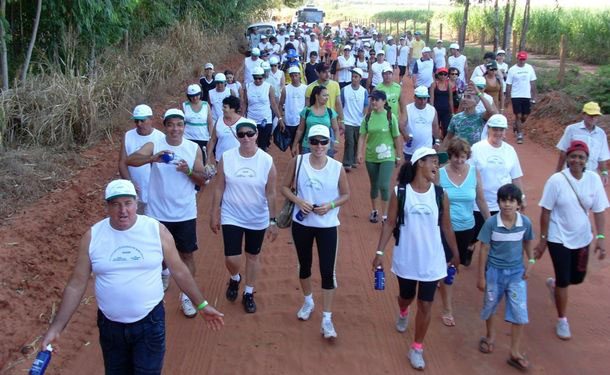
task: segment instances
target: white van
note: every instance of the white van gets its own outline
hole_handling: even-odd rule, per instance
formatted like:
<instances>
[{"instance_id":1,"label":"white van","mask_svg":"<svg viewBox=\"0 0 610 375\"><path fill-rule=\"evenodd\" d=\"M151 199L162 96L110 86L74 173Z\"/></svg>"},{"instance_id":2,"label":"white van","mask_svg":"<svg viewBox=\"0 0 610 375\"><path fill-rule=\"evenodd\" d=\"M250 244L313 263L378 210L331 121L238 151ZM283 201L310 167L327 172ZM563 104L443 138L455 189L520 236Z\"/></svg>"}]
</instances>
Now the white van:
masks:
<instances>
[{"instance_id":1,"label":"white van","mask_svg":"<svg viewBox=\"0 0 610 375\"><path fill-rule=\"evenodd\" d=\"M276 35L277 31L276 23L272 22L262 22L249 25L246 31L245 36L248 42L250 49L254 46L257 46L261 35L265 35L269 38Z\"/></svg>"}]
</instances>

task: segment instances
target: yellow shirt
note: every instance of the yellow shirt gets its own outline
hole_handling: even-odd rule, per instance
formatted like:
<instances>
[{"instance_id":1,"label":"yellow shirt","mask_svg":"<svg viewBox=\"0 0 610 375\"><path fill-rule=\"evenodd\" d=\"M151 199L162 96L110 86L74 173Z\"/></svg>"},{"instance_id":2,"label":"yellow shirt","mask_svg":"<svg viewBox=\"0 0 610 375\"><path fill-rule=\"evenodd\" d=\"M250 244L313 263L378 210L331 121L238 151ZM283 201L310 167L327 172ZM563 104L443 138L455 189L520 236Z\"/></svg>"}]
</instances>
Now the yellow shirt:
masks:
<instances>
[{"instance_id":1,"label":"yellow shirt","mask_svg":"<svg viewBox=\"0 0 610 375\"><path fill-rule=\"evenodd\" d=\"M326 105L328 108L335 109L336 101L340 94L340 87L337 82L333 80L329 80L325 86L329 94L329 98ZM313 88L320 85L319 81L315 81L307 86L306 93L305 92L306 98L309 98L313 90Z\"/></svg>"},{"instance_id":2,"label":"yellow shirt","mask_svg":"<svg viewBox=\"0 0 610 375\"><path fill-rule=\"evenodd\" d=\"M414 39L411 43L412 43L412 58L414 59L418 59L422 57L421 52L422 50L425 46L425 42L422 40L418 41Z\"/></svg>"}]
</instances>

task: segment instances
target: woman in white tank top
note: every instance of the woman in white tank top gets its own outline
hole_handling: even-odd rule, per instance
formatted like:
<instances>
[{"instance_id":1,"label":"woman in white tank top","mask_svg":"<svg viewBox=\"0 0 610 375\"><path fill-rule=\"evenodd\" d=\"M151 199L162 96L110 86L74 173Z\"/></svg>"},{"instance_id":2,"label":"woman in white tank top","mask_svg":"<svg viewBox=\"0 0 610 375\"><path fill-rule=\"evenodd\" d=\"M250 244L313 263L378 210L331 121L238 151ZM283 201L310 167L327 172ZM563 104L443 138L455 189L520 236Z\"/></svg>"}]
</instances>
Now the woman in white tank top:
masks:
<instances>
[{"instance_id":1,"label":"woman in white tank top","mask_svg":"<svg viewBox=\"0 0 610 375\"><path fill-rule=\"evenodd\" d=\"M218 119L212 129L211 137L208 146L210 152L208 158L208 164L215 166L221 159L224 152L239 145L235 131L235 126L241 119L245 119L239 114L240 108L240 100L233 95L223 99L223 116Z\"/></svg>"},{"instance_id":2,"label":"woman in white tank top","mask_svg":"<svg viewBox=\"0 0 610 375\"><path fill-rule=\"evenodd\" d=\"M184 138L197 143L202 150L203 154L203 163L206 164L207 152L206 146L210 138L211 128L213 124L211 111L208 103L201 100L201 87L197 84L192 84L187 87L187 101L183 102L182 106L185 117L184 119L185 123Z\"/></svg>"},{"instance_id":3,"label":"woman in white tank top","mask_svg":"<svg viewBox=\"0 0 610 375\"><path fill-rule=\"evenodd\" d=\"M416 325L412 344L408 356L413 368L422 370L426 366L423 357L423 341L429 325L433 299L439 280L447 276L447 264L441 238L441 229L453 255L449 264L457 268L460 262L455 238L450 221L448 198L442 189L442 198L437 198L437 188L434 184L439 175L439 162L447 162L446 153L438 154L433 148L423 147L414 152L411 161L406 161L401 168L398 177L399 187L391 197L388 221L383 227L373 264L373 269L383 268L384 249L391 238L396 225L400 231L394 236L399 238L392 255L392 272L397 276L399 287L398 303L400 311L396 323L396 328L400 333L407 330L409 307L417 295L417 322L426 322L423 327ZM403 208L401 216L398 208L401 204Z\"/></svg>"},{"instance_id":4,"label":"woman in white tank top","mask_svg":"<svg viewBox=\"0 0 610 375\"><path fill-rule=\"evenodd\" d=\"M331 318L332 303L336 286L335 269L338 243L339 207L349 199L349 187L346 175L341 163L326 155L330 142L330 131L326 125L314 125L308 130L310 152L296 157L291 164L290 170L282 187L282 194L295 204L293 214L292 233L299 264L299 277L304 297L304 303L296 316L301 320L308 320L314 308L311 282L312 250L314 239L317 244L322 285L323 307L321 331L325 339L333 339L337 337ZM291 189L296 180L296 195Z\"/></svg>"}]
</instances>

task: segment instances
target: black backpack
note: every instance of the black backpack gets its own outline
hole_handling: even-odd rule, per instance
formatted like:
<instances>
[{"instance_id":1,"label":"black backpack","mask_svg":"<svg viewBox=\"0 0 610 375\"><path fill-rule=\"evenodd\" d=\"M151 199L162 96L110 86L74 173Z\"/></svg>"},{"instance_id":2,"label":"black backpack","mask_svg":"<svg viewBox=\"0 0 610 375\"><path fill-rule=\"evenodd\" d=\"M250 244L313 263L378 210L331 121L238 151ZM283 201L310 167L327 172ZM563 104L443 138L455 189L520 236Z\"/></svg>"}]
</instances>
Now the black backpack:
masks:
<instances>
[{"instance_id":1,"label":"black backpack","mask_svg":"<svg viewBox=\"0 0 610 375\"><path fill-rule=\"evenodd\" d=\"M399 184L398 187L397 197L398 203L398 212L395 226L393 231L393 235L395 239L395 243L396 247L399 243L400 233L400 226L404 224L404 207L406 196L406 184ZM434 185L436 200L437 205L439 214L438 215L438 222L437 224L439 228L441 227L443 211L443 207L444 191L442 187L437 185Z\"/></svg>"}]
</instances>

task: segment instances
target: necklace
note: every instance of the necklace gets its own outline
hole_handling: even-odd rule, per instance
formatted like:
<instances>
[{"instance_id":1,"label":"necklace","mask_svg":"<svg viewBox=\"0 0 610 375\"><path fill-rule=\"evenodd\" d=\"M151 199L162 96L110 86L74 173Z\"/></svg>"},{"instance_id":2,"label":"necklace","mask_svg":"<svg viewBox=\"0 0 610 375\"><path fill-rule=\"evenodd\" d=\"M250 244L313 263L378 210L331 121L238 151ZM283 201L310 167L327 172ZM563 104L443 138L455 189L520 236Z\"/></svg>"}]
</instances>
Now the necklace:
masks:
<instances>
[{"instance_id":1,"label":"necklace","mask_svg":"<svg viewBox=\"0 0 610 375\"><path fill-rule=\"evenodd\" d=\"M453 173L456 174L457 174L458 177L462 177L464 172L463 168L462 166L462 170L459 170L454 167L450 164L450 167Z\"/></svg>"}]
</instances>

